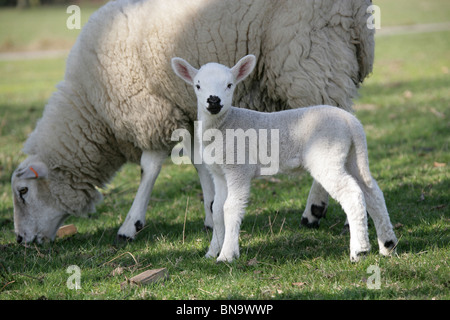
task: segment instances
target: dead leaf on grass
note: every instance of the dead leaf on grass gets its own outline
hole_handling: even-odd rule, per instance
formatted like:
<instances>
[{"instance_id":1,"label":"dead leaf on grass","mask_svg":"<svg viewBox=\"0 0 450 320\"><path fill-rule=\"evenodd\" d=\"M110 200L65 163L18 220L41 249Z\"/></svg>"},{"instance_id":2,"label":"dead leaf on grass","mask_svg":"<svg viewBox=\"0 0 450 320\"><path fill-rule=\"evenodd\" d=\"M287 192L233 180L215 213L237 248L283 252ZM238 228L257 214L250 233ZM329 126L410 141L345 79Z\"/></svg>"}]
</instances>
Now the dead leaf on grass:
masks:
<instances>
[{"instance_id":1,"label":"dead leaf on grass","mask_svg":"<svg viewBox=\"0 0 450 320\"><path fill-rule=\"evenodd\" d=\"M258 264L259 263L256 258L256 257L251 259L247 262L247 266L253 266Z\"/></svg>"},{"instance_id":2,"label":"dead leaf on grass","mask_svg":"<svg viewBox=\"0 0 450 320\"><path fill-rule=\"evenodd\" d=\"M434 167L445 167L446 165L446 163L434 162Z\"/></svg>"},{"instance_id":3,"label":"dead leaf on grass","mask_svg":"<svg viewBox=\"0 0 450 320\"><path fill-rule=\"evenodd\" d=\"M432 106L430 109L430 112L434 114L436 117L444 119L442 118L445 118L445 114L441 112L440 112L434 108Z\"/></svg>"},{"instance_id":4,"label":"dead leaf on grass","mask_svg":"<svg viewBox=\"0 0 450 320\"><path fill-rule=\"evenodd\" d=\"M407 99L408 99L412 98L413 94L410 90L406 90L403 92L403 96Z\"/></svg>"},{"instance_id":5,"label":"dead leaf on grass","mask_svg":"<svg viewBox=\"0 0 450 320\"><path fill-rule=\"evenodd\" d=\"M438 205L431 208L433 210L440 210L446 207L448 205L444 204L440 204L442 205Z\"/></svg>"},{"instance_id":6,"label":"dead leaf on grass","mask_svg":"<svg viewBox=\"0 0 450 320\"><path fill-rule=\"evenodd\" d=\"M401 223L397 223L394 225L394 229L401 229L404 225Z\"/></svg>"},{"instance_id":7,"label":"dead leaf on grass","mask_svg":"<svg viewBox=\"0 0 450 320\"><path fill-rule=\"evenodd\" d=\"M111 274L113 276L121 275L123 273L124 269L122 267L118 267L114 269Z\"/></svg>"},{"instance_id":8,"label":"dead leaf on grass","mask_svg":"<svg viewBox=\"0 0 450 320\"><path fill-rule=\"evenodd\" d=\"M292 285L300 288L305 286L307 283L305 282L294 282L296 283L292 283Z\"/></svg>"}]
</instances>

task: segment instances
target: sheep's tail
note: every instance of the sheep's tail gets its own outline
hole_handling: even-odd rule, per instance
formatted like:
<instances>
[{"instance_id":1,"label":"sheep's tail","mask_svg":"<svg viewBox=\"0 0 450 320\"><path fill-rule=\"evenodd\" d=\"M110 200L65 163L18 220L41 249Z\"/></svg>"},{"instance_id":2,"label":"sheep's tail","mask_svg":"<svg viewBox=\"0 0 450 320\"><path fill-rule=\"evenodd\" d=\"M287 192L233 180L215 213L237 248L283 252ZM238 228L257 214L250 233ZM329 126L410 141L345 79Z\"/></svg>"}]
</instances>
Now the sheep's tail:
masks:
<instances>
[{"instance_id":1,"label":"sheep's tail","mask_svg":"<svg viewBox=\"0 0 450 320\"><path fill-rule=\"evenodd\" d=\"M366 136L363 129L362 125L355 117L352 125L350 125L352 133L354 150L355 152L356 164L360 175L365 184L369 188L371 188L373 183L373 179L370 172L368 155L367 146Z\"/></svg>"}]
</instances>

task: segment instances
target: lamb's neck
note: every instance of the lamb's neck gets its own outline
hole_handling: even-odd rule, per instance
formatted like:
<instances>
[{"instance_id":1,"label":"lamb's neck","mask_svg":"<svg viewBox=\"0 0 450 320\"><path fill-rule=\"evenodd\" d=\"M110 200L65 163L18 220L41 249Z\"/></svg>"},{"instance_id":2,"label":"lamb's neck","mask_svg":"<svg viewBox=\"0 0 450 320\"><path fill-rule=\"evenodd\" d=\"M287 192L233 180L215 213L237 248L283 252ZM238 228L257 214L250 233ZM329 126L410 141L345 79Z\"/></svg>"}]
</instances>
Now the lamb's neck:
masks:
<instances>
[{"instance_id":1,"label":"lamb's neck","mask_svg":"<svg viewBox=\"0 0 450 320\"><path fill-rule=\"evenodd\" d=\"M200 108L198 108L198 121L201 121L202 130L203 132L209 129L220 129L226 121L226 119L230 112L231 108L228 109L224 112L216 115L208 114L204 111L203 110L202 112Z\"/></svg>"}]
</instances>

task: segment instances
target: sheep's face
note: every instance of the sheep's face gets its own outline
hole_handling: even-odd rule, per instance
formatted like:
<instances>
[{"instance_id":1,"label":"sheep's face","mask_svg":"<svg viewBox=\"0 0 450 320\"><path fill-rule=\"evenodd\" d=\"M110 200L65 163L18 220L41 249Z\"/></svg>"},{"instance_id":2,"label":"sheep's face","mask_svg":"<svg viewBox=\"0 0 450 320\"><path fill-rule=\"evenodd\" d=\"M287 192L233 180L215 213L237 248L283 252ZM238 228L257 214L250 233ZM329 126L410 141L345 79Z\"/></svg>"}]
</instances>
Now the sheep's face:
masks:
<instances>
[{"instance_id":1,"label":"sheep's face","mask_svg":"<svg viewBox=\"0 0 450 320\"><path fill-rule=\"evenodd\" d=\"M60 226L68 215L56 207L56 203L50 192L48 184L48 171L47 167L44 163L37 161L30 157L21 164L13 174L12 179L12 187L14 202L14 224L17 242L21 242L30 243L34 241L40 243L44 240L54 240L57 231Z\"/></svg>"},{"instance_id":2,"label":"sheep's face","mask_svg":"<svg viewBox=\"0 0 450 320\"><path fill-rule=\"evenodd\" d=\"M188 83L193 85L197 98L199 111L205 112L210 115L217 115L225 113L231 107L234 90L237 84L247 77L255 67L256 59L254 55L249 55L241 59L232 69L216 63L209 63L203 66L198 70L194 68L187 62L180 58L172 58L172 66L176 74Z\"/></svg>"}]
</instances>

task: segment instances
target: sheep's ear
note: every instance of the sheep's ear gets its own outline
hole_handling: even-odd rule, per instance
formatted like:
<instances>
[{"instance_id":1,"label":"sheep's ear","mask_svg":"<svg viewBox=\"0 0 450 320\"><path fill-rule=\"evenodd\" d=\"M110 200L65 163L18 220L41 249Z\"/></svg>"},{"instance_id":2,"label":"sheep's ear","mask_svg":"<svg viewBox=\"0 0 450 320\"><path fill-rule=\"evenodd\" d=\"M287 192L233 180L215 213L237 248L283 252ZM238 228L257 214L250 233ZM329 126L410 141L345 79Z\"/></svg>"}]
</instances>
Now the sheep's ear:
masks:
<instances>
[{"instance_id":1,"label":"sheep's ear","mask_svg":"<svg viewBox=\"0 0 450 320\"><path fill-rule=\"evenodd\" d=\"M46 165L44 163L40 162L34 162L25 168L19 171L16 175L18 178L25 179L44 179L48 177L48 169Z\"/></svg>"},{"instance_id":2,"label":"sheep's ear","mask_svg":"<svg viewBox=\"0 0 450 320\"><path fill-rule=\"evenodd\" d=\"M247 55L238 61L238 62L231 70L233 75L235 79L236 84L245 79L253 70L256 64L256 57L253 55Z\"/></svg>"},{"instance_id":3,"label":"sheep's ear","mask_svg":"<svg viewBox=\"0 0 450 320\"><path fill-rule=\"evenodd\" d=\"M181 58L176 57L172 59L172 67L175 73L181 78L189 84L192 85L194 84L194 79L198 71L198 70L191 66L188 62Z\"/></svg>"}]
</instances>

